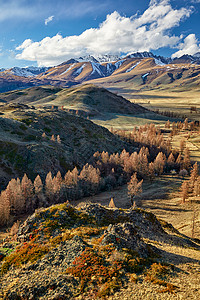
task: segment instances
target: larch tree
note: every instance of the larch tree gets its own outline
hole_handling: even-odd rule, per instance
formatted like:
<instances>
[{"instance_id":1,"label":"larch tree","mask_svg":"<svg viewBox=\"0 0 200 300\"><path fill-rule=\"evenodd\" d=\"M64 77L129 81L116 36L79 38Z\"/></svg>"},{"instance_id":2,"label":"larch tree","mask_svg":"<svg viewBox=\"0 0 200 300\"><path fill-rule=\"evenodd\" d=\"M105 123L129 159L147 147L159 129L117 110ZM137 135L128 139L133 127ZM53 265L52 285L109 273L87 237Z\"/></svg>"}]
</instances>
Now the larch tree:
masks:
<instances>
[{"instance_id":1,"label":"larch tree","mask_svg":"<svg viewBox=\"0 0 200 300\"><path fill-rule=\"evenodd\" d=\"M0 224L3 226L8 224L10 217L11 209L9 197L8 192L9 191L5 190L1 192L0 199Z\"/></svg>"},{"instance_id":2,"label":"larch tree","mask_svg":"<svg viewBox=\"0 0 200 300\"><path fill-rule=\"evenodd\" d=\"M185 139L181 139L180 144L180 150L182 154L186 145L186 143Z\"/></svg>"},{"instance_id":3,"label":"larch tree","mask_svg":"<svg viewBox=\"0 0 200 300\"><path fill-rule=\"evenodd\" d=\"M175 164L175 159L173 154L171 153L168 158L167 160L167 164L170 169L174 168Z\"/></svg>"},{"instance_id":4,"label":"larch tree","mask_svg":"<svg viewBox=\"0 0 200 300\"><path fill-rule=\"evenodd\" d=\"M49 172L46 177L45 184L45 191L46 195L50 201L50 203L53 199L53 193L54 195L53 187L53 183L52 174L53 173Z\"/></svg>"},{"instance_id":5,"label":"larch tree","mask_svg":"<svg viewBox=\"0 0 200 300\"><path fill-rule=\"evenodd\" d=\"M138 157L138 166L137 171L139 175L143 178L147 177L148 176L148 172L149 166L148 159L146 153L145 153L141 151L140 150Z\"/></svg>"},{"instance_id":6,"label":"larch tree","mask_svg":"<svg viewBox=\"0 0 200 300\"><path fill-rule=\"evenodd\" d=\"M182 199L182 203L185 203L185 201L188 197L188 188L189 190L188 182L186 181L184 181L181 186L181 193Z\"/></svg>"},{"instance_id":7,"label":"larch tree","mask_svg":"<svg viewBox=\"0 0 200 300\"><path fill-rule=\"evenodd\" d=\"M132 207L134 202L133 200L135 198L133 197L142 193L142 187L143 179L139 182L137 178L137 174L135 173L134 173L131 178L129 182L128 183L128 194L130 195L131 203Z\"/></svg>"},{"instance_id":8,"label":"larch tree","mask_svg":"<svg viewBox=\"0 0 200 300\"><path fill-rule=\"evenodd\" d=\"M129 152L127 152L124 148L120 155L120 160L123 165L125 160L126 162L128 160L130 156Z\"/></svg>"},{"instance_id":9,"label":"larch tree","mask_svg":"<svg viewBox=\"0 0 200 300\"><path fill-rule=\"evenodd\" d=\"M190 166L191 164L190 157L190 153L189 148L186 147L184 150L184 156L182 165L183 165L182 167L188 171L189 171Z\"/></svg>"},{"instance_id":10,"label":"larch tree","mask_svg":"<svg viewBox=\"0 0 200 300\"><path fill-rule=\"evenodd\" d=\"M190 177L189 184L191 192L193 192L195 181L197 180L199 172L198 167L197 161L193 166L193 168L192 168Z\"/></svg>"},{"instance_id":11,"label":"larch tree","mask_svg":"<svg viewBox=\"0 0 200 300\"><path fill-rule=\"evenodd\" d=\"M193 192L194 196L200 196L200 177L199 175L194 184L194 187Z\"/></svg>"},{"instance_id":12,"label":"larch tree","mask_svg":"<svg viewBox=\"0 0 200 300\"><path fill-rule=\"evenodd\" d=\"M180 152L177 158L175 164L177 165L175 166L180 166L181 164L182 156L181 158L181 154Z\"/></svg>"},{"instance_id":13,"label":"larch tree","mask_svg":"<svg viewBox=\"0 0 200 300\"><path fill-rule=\"evenodd\" d=\"M43 184L41 179L39 175L38 174L34 181L34 190L35 194L39 194L43 192Z\"/></svg>"},{"instance_id":14,"label":"larch tree","mask_svg":"<svg viewBox=\"0 0 200 300\"><path fill-rule=\"evenodd\" d=\"M57 175L53 178L52 182L53 188L54 196L56 196L56 202L60 201L59 200L60 195L61 197L60 193L63 180L62 181L62 176L60 171L58 171Z\"/></svg>"},{"instance_id":15,"label":"larch tree","mask_svg":"<svg viewBox=\"0 0 200 300\"><path fill-rule=\"evenodd\" d=\"M76 185L77 185L78 181L78 175L79 173L77 167L75 167L72 171L72 176L73 184Z\"/></svg>"},{"instance_id":16,"label":"larch tree","mask_svg":"<svg viewBox=\"0 0 200 300\"><path fill-rule=\"evenodd\" d=\"M16 214L23 213L21 212L25 211L26 204L25 199L22 192L21 183L19 178L16 179L18 180L13 179L9 182L8 187L9 185L12 191L13 197L13 202L14 210Z\"/></svg>"},{"instance_id":17,"label":"larch tree","mask_svg":"<svg viewBox=\"0 0 200 300\"><path fill-rule=\"evenodd\" d=\"M58 134L57 139L57 141L60 145L61 143L60 134L59 136Z\"/></svg>"},{"instance_id":18,"label":"larch tree","mask_svg":"<svg viewBox=\"0 0 200 300\"><path fill-rule=\"evenodd\" d=\"M84 193L88 194L89 191L93 193L96 192L99 186L100 180L100 173L99 169L94 168L92 165L86 164L83 168L81 172L80 173L79 177L82 181L82 185L84 192Z\"/></svg>"},{"instance_id":19,"label":"larch tree","mask_svg":"<svg viewBox=\"0 0 200 300\"><path fill-rule=\"evenodd\" d=\"M64 184L68 187L72 186L73 184L73 176L71 171L69 170L68 170L64 177Z\"/></svg>"},{"instance_id":20,"label":"larch tree","mask_svg":"<svg viewBox=\"0 0 200 300\"><path fill-rule=\"evenodd\" d=\"M154 163L152 161L150 164L149 162L148 175L149 176L151 183L155 177Z\"/></svg>"},{"instance_id":21,"label":"larch tree","mask_svg":"<svg viewBox=\"0 0 200 300\"><path fill-rule=\"evenodd\" d=\"M10 204L10 212L11 214L15 214L15 205L14 201L15 203L14 199L15 199L13 191L15 191L15 179L11 179L11 180L8 184L5 191L6 191L6 195L7 199Z\"/></svg>"},{"instance_id":22,"label":"larch tree","mask_svg":"<svg viewBox=\"0 0 200 300\"><path fill-rule=\"evenodd\" d=\"M154 162L154 166L155 172L159 175L161 175L163 172L165 164L166 159L165 155L161 152L159 152Z\"/></svg>"},{"instance_id":23,"label":"larch tree","mask_svg":"<svg viewBox=\"0 0 200 300\"><path fill-rule=\"evenodd\" d=\"M43 191L43 184L41 179L39 175L38 174L34 181L34 185L35 201L35 208L38 207L45 206L46 203Z\"/></svg>"},{"instance_id":24,"label":"larch tree","mask_svg":"<svg viewBox=\"0 0 200 300\"><path fill-rule=\"evenodd\" d=\"M51 137L51 141L55 142L55 136L53 134Z\"/></svg>"},{"instance_id":25,"label":"larch tree","mask_svg":"<svg viewBox=\"0 0 200 300\"><path fill-rule=\"evenodd\" d=\"M134 164L132 161L133 156L132 158L127 156L123 158L123 168L124 172L128 174L129 175L131 175L133 172L134 169L136 171L137 164ZM135 155L137 156L137 154L135 151Z\"/></svg>"},{"instance_id":26,"label":"larch tree","mask_svg":"<svg viewBox=\"0 0 200 300\"><path fill-rule=\"evenodd\" d=\"M139 160L137 152L133 152L130 156L130 158L128 159L130 166L130 173L137 172L138 164Z\"/></svg>"},{"instance_id":27,"label":"larch tree","mask_svg":"<svg viewBox=\"0 0 200 300\"><path fill-rule=\"evenodd\" d=\"M26 174L24 174L24 175L21 182L21 186L22 194L24 198L25 203L26 211L31 211L33 210L33 206L34 206L32 202L33 202L33 185L30 179L29 180Z\"/></svg>"}]
</instances>

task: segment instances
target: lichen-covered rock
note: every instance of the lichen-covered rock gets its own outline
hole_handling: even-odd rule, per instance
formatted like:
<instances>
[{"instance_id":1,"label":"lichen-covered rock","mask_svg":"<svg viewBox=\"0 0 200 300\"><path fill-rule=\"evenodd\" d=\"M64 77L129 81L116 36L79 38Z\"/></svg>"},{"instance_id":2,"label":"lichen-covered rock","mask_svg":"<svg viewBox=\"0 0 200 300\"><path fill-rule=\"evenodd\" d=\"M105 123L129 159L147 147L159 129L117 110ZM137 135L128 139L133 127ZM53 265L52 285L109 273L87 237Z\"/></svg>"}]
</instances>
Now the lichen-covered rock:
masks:
<instances>
[{"instance_id":1,"label":"lichen-covered rock","mask_svg":"<svg viewBox=\"0 0 200 300\"><path fill-rule=\"evenodd\" d=\"M141 240L141 236L138 234L137 230L134 225L135 224L127 223L122 223L124 224L109 225L107 229L104 233L104 237L102 241L102 244L108 244L113 243L116 247L116 248L120 250L121 249L126 248L130 249L135 252L138 256L143 257L147 257L150 255L149 251L149 247Z\"/></svg>"},{"instance_id":2,"label":"lichen-covered rock","mask_svg":"<svg viewBox=\"0 0 200 300\"><path fill-rule=\"evenodd\" d=\"M19 299L32 299L37 300L54 299L74 299L82 294L87 296L82 299L93 299L114 293L120 287L134 274L143 270L160 255L164 253L157 245L165 243L187 247L192 245L196 250L200 247L188 238L183 237L166 223L161 222L151 213L138 209L125 210L114 208L107 208L97 204L87 204L78 208L72 207L69 202L44 209L39 209L20 226L17 235L18 245L16 249L12 248L14 244L10 243L12 247L8 248L11 252L7 252L0 263L2 276L0 290L0 299L8 300ZM5 245L9 246L9 240Z\"/></svg>"}]
</instances>

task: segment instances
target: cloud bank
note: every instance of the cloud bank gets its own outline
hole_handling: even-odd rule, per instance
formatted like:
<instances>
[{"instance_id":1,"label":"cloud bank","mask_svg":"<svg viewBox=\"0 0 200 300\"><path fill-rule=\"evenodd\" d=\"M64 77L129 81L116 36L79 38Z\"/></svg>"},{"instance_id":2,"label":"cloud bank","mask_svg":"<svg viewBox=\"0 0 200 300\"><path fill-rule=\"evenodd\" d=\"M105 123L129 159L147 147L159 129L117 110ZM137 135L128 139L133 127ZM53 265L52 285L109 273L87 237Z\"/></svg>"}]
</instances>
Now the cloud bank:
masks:
<instances>
[{"instance_id":1,"label":"cloud bank","mask_svg":"<svg viewBox=\"0 0 200 300\"><path fill-rule=\"evenodd\" d=\"M181 8L179 9L173 9L169 0L160 0L162 1L151 0L148 8L143 14L130 17L126 17L122 16L116 11L106 17L106 20L100 24L98 28L91 28L76 36L70 36L64 37L59 34L52 37L46 37L38 42L34 42L28 39L15 49L21 52L16 55L16 59L23 59L33 61L37 61L38 65L50 66L58 64L72 57L77 57L90 54L115 54L128 53L136 51L146 51L155 50L164 47L177 47L181 40L181 37L170 34L171 29L180 24L180 22L191 15L192 9ZM189 36L181 45L178 51L184 51L185 48L192 49L190 43L194 42L194 36L193 39Z\"/></svg>"},{"instance_id":2,"label":"cloud bank","mask_svg":"<svg viewBox=\"0 0 200 300\"><path fill-rule=\"evenodd\" d=\"M198 52L200 51L200 45L198 45L198 42L195 36L195 34L190 34L185 38L183 43L180 43L178 47L180 50L173 54L172 57L173 58L177 57L181 57L182 55L187 54L193 55Z\"/></svg>"}]
</instances>

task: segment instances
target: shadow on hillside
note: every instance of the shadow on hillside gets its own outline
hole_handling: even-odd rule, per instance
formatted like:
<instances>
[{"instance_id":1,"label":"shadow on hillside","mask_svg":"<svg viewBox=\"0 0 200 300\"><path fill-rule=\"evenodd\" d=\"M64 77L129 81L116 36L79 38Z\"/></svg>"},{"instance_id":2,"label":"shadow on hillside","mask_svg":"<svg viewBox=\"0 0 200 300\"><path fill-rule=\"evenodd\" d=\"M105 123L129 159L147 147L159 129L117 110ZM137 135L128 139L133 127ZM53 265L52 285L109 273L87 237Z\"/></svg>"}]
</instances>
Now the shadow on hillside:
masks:
<instances>
[{"instance_id":1,"label":"shadow on hillside","mask_svg":"<svg viewBox=\"0 0 200 300\"><path fill-rule=\"evenodd\" d=\"M124 88L120 89L120 90L116 88L108 87L107 89L112 92L118 95L121 95L126 98L127 97L129 99L136 99L144 97L146 99L175 99L180 98L176 96L158 95L146 94L142 94L140 90L133 90ZM159 90L158 92L160 92ZM127 96L126 94L127 92ZM164 91L163 92L164 94Z\"/></svg>"},{"instance_id":2,"label":"shadow on hillside","mask_svg":"<svg viewBox=\"0 0 200 300\"><path fill-rule=\"evenodd\" d=\"M160 254L165 260L165 262L176 265L179 264L194 263L198 263L199 265L200 261L197 259L188 257L188 256L177 254L170 252L170 250L168 251L159 249ZM196 250L198 251L200 250L200 246L199 248L198 245ZM183 247L183 251L184 253L184 248ZM186 251L187 251L187 247L185 250Z\"/></svg>"},{"instance_id":3,"label":"shadow on hillside","mask_svg":"<svg viewBox=\"0 0 200 300\"><path fill-rule=\"evenodd\" d=\"M145 95L139 94L131 94L129 98L132 97L130 98L134 97L138 99L139 97L143 98L147 100L148 99L176 99L180 97L174 96L157 95L143 94Z\"/></svg>"},{"instance_id":4,"label":"shadow on hillside","mask_svg":"<svg viewBox=\"0 0 200 300\"><path fill-rule=\"evenodd\" d=\"M148 209L152 211L155 210L159 210L159 209L163 211L174 212L186 212L190 211L190 209L186 209L173 207L174 208L168 207L163 207L162 205L160 206L156 205L158 206L148 205L143 205L143 201L142 204L141 208L146 209L144 210L148 210Z\"/></svg>"},{"instance_id":5,"label":"shadow on hillside","mask_svg":"<svg viewBox=\"0 0 200 300\"><path fill-rule=\"evenodd\" d=\"M120 118L134 118L138 119L137 122L134 121L136 120L133 120L133 123L136 123L141 124L144 123L144 119L146 119L148 123L149 119L151 121L163 121L171 120L175 121L178 120L179 122L179 119L175 118L172 119L172 118L157 114L153 112L149 111L146 112L148 113L136 114L123 114L111 113L101 114L101 116L97 117L91 118L92 121L99 120L103 121L116 120ZM130 120L129 121L130 123Z\"/></svg>"}]
</instances>

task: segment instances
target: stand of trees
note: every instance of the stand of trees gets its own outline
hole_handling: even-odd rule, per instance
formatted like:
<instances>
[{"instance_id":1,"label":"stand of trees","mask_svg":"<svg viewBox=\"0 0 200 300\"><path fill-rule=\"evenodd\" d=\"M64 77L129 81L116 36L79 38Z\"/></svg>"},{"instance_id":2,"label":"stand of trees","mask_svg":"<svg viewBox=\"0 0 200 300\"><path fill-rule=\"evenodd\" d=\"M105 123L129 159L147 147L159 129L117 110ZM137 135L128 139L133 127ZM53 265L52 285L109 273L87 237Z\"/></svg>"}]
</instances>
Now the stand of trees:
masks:
<instances>
[{"instance_id":1,"label":"stand of trees","mask_svg":"<svg viewBox=\"0 0 200 300\"><path fill-rule=\"evenodd\" d=\"M180 190L182 199L182 203L185 203L186 199L190 196L189 195L197 197L198 196L200 196L200 179L198 167L197 161L193 166L191 170L189 180L186 181L186 180L182 182L181 188Z\"/></svg>"},{"instance_id":2,"label":"stand of trees","mask_svg":"<svg viewBox=\"0 0 200 300\"><path fill-rule=\"evenodd\" d=\"M72 171L68 171L63 178L59 171L55 177L51 172L48 173L44 183L38 174L33 183L26 175L21 179L12 179L5 190L1 192L0 199L0 226L8 224L12 217L25 213L30 213L39 207L46 207L56 203L61 203L70 200L75 200L85 196L93 195L105 190L111 189L118 185L122 185L130 181L148 179L152 181L155 177L173 170L180 171L180 168L189 168L190 165L189 152L185 150L182 156L178 151L172 151L170 140L165 140L159 128L158 129L152 124L134 128L132 132L127 136L123 131L116 133L122 137L134 143L140 150L130 153L124 150L120 153L114 153L110 155L108 152L96 152L90 161L90 164L86 164L80 171L75 167ZM132 188L132 195L134 195Z\"/></svg>"},{"instance_id":3,"label":"stand of trees","mask_svg":"<svg viewBox=\"0 0 200 300\"><path fill-rule=\"evenodd\" d=\"M71 171L68 171L63 178L59 171L56 176L52 176L51 171L47 175L44 184L38 174L33 183L25 174L21 181L19 178L11 180L5 190L1 192L0 199L0 222L1 226L7 224L11 217L25 213L32 212L39 207L45 207L56 203L60 203L69 200L75 200L85 196L88 196L96 194L101 191L111 189L118 185L122 185L130 181L132 174L139 179L148 179L152 180L156 176L169 171L174 168L179 168L180 166L172 153L167 157L160 151L154 160L151 162L148 148L142 147L139 152L140 153L135 152L131 154L125 150L120 153L108 155L109 152L95 153L92 160L92 164L86 164L79 173L76 167Z\"/></svg>"}]
</instances>

